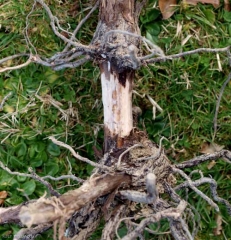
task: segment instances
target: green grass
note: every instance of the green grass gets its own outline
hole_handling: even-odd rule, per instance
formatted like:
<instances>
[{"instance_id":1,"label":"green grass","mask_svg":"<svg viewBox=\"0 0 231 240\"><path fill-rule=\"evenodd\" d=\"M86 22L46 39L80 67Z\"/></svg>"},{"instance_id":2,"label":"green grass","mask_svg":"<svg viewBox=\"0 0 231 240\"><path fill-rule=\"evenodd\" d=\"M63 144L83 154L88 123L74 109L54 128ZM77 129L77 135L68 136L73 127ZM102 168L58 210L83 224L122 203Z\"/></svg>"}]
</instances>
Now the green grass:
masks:
<instances>
[{"instance_id":1,"label":"green grass","mask_svg":"<svg viewBox=\"0 0 231 240\"><path fill-rule=\"evenodd\" d=\"M32 166L40 176L46 175L59 176L70 172L68 160L71 164L73 173L80 177L89 176L92 168L73 158L69 152L52 144L47 138L52 135L76 148L86 145L77 150L80 154L89 158L94 159L92 145L102 148L103 140L102 122L103 122L99 69L90 62L76 69L71 69L55 72L47 68L33 64L23 69L7 72L0 75L0 102L9 92L13 92L0 113L0 160L14 171L28 172L28 166ZM218 68L218 60L215 54L201 53L176 60L153 64L143 67L136 72L135 89L138 93L149 95L165 110L153 119L152 106L148 99L134 96L134 104L140 106L143 112L139 123L148 133L151 139L158 143L162 135L168 139L164 144L170 158L175 162L185 160L200 154L201 143L214 141L227 149L231 149L231 110L230 83L226 88L221 103L218 119L219 129L214 139L213 120L217 98L221 87L229 72L227 57L223 54L219 54L222 70ZM167 55L202 47L216 48L230 45L231 23L231 13L223 11L223 6L216 9L209 5L187 6L179 5L174 15L169 20L162 20L160 12L152 9L154 2L150 0L150 5L142 14L140 21L142 35L147 37L161 47ZM18 1L0 1L0 58L27 50L22 32L25 27L25 19L31 8L31 1L24 0ZM39 6L30 18L29 32L31 40L40 55L50 56L56 52L62 50L65 45L51 31L48 18ZM43 195L46 190L42 185L27 178L23 179L11 176L4 171L0 170L0 190L6 190L9 194L3 206L11 206ZM64 28L71 27L70 31L74 29L76 24L85 14L84 9L88 6L86 1L79 1L76 6L70 0L58 5L56 1L48 1L54 14L61 19ZM203 171L205 176L212 176L218 183L218 193L226 199L230 201L231 183L230 179L231 173L230 165L220 161L209 171L206 164L199 167ZM212 235L211 231L215 226L215 212L201 199L194 193L189 192L191 202L202 214L199 239L220 239ZM77 36L85 44L89 44L97 22L97 13L94 13ZM225 236L230 240L231 236L230 224L231 220L224 208L219 204L224 221L222 225ZM51 182L62 193L72 188L73 181ZM63 110L67 111L73 109L74 115L68 114L68 121L64 119L60 110L48 101L49 96L58 102ZM17 231L18 227L14 225L0 226L0 234L7 234L11 235ZM204 186L200 189L210 194L208 186ZM182 47L182 43L190 34L191 36ZM61 188L69 183L70 187ZM20 63L27 59L25 59L14 63ZM161 231L166 231L165 225Z\"/></svg>"}]
</instances>

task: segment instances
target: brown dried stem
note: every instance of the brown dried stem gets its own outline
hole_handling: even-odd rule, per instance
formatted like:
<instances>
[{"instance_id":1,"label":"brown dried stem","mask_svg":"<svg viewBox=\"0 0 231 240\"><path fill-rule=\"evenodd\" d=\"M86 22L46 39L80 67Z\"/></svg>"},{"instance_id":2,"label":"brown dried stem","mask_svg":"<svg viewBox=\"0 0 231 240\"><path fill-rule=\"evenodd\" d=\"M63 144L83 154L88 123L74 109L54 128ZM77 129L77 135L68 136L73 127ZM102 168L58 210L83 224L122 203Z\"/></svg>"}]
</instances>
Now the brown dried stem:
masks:
<instances>
[{"instance_id":1,"label":"brown dried stem","mask_svg":"<svg viewBox=\"0 0 231 240\"><path fill-rule=\"evenodd\" d=\"M87 163L97 168L103 169L109 171L112 169L106 166L102 165L101 165L90 160L86 158L81 156L77 153L75 151L72 147L62 142L57 140L53 137L52 136L48 138L50 139L50 140L57 145L61 146L69 150L75 158Z\"/></svg>"}]
</instances>

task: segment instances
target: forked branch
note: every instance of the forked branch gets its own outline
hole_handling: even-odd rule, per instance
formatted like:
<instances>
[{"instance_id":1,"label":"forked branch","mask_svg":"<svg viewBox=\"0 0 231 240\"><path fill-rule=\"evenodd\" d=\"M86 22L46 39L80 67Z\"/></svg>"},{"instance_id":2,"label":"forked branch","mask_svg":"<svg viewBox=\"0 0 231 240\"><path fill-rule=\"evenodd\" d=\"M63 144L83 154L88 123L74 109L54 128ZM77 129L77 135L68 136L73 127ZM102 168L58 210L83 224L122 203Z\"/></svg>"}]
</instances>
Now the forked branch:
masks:
<instances>
[{"instance_id":1,"label":"forked branch","mask_svg":"<svg viewBox=\"0 0 231 240\"><path fill-rule=\"evenodd\" d=\"M166 219L164 218L176 220L181 218L182 214L184 211L187 205L188 204L184 201L181 201L177 207L178 208L171 208L155 213L157 214L152 214L151 216L147 217L143 220L140 223L135 229L135 230L131 232L121 239L124 240L130 240L134 239L140 235L141 235L147 225L153 223L159 222L162 219Z\"/></svg>"},{"instance_id":2,"label":"forked branch","mask_svg":"<svg viewBox=\"0 0 231 240\"><path fill-rule=\"evenodd\" d=\"M212 160L216 160L220 158L222 158L226 161L231 164L231 152L227 150L221 150L221 151L210 154L206 154L199 156L196 157L190 160L175 165L177 169L182 169L191 167L196 166L204 162Z\"/></svg>"}]
</instances>

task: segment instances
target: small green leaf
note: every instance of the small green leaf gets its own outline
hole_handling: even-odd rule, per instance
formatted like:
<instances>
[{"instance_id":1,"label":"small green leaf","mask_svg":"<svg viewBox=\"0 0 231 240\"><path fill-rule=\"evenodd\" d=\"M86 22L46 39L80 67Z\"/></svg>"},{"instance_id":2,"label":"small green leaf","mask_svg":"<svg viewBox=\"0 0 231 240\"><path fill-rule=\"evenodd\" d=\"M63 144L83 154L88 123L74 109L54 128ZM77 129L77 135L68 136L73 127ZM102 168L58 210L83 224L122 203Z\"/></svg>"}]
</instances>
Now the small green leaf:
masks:
<instances>
[{"instance_id":1,"label":"small green leaf","mask_svg":"<svg viewBox=\"0 0 231 240\"><path fill-rule=\"evenodd\" d=\"M25 143L23 142L22 142L17 145L15 150L18 157L26 155L27 151L27 147Z\"/></svg>"},{"instance_id":2,"label":"small green leaf","mask_svg":"<svg viewBox=\"0 0 231 240\"><path fill-rule=\"evenodd\" d=\"M194 94L192 90L183 90L181 93L184 98L186 101L190 101L192 99L193 95Z\"/></svg>"},{"instance_id":3,"label":"small green leaf","mask_svg":"<svg viewBox=\"0 0 231 240\"><path fill-rule=\"evenodd\" d=\"M213 11L210 9L204 9L202 10L207 20L212 24L214 24L215 20L215 15L214 11Z\"/></svg>"},{"instance_id":4,"label":"small green leaf","mask_svg":"<svg viewBox=\"0 0 231 240\"><path fill-rule=\"evenodd\" d=\"M45 73L44 75L46 79L45 79L48 83L52 83L56 81L59 77L58 73L57 75L56 72L51 70L52 69L48 69Z\"/></svg>"},{"instance_id":5,"label":"small green leaf","mask_svg":"<svg viewBox=\"0 0 231 240\"><path fill-rule=\"evenodd\" d=\"M146 34L146 38L151 41L151 42L156 43L158 39L157 38L156 36L152 35L147 31Z\"/></svg>"},{"instance_id":6,"label":"small green leaf","mask_svg":"<svg viewBox=\"0 0 231 240\"><path fill-rule=\"evenodd\" d=\"M13 231L13 235L16 235L19 230L22 229L17 225L13 225L12 223L11 228Z\"/></svg>"},{"instance_id":7,"label":"small green leaf","mask_svg":"<svg viewBox=\"0 0 231 240\"><path fill-rule=\"evenodd\" d=\"M40 108L40 111L41 115L46 115L43 104Z\"/></svg>"},{"instance_id":8,"label":"small green leaf","mask_svg":"<svg viewBox=\"0 0 231 240\"><path fill-rule=\"evenodd\" d=\"M35 146L35 151L40 152L44 150L45 148L45 144L42 142L37 142Z\"/></svg>"},{"instance_id":9,"label":"small green leaf","mask_svg":"<svg viewBox=\"0 0 231 240\"><path fill-rule=\"evenodd\" d=\"M56 145L52 142L50 142L47 148L48 153L53 156L59 156L60 154L60 150L59 146Z\"/></svg>"},{"instance_id":10,"label":"small green leaf","mask_svg":"<svg viewBox=\"0 0 231 240\"><path fill-rule=\"evenodd\" d=\"M203 23L213 28L213 29L217 29L216 28L213 24L214 23L212 23L208 20L206 18L195 15L194 15L191 17L199 21L197 22L199 23Z\"/></svg>"},{"instance_id":11,"label":"small green leaf","mask_svg":"<svg viewBox=\"0 0 231 240\"><path fill-rule=\"evenodd\" d=\"M19 160L20 159L14 156L10 156L9 160L10 166L12 166L14 168L18 168L18 169L24 166L24 163L23 162Z\"/></svg>"},{"instance_id":12,"label":"small green leaf","mask_svg":"<svg viewBox=\"0 0 231 240\"><path fill-rule=\"evenodd\" d=\"M30 160L30 166L34 168L39 167L43 164L43 160L42 159L38 159L34 158Z\"/></svg>"},{"instance_id":13,"label":"small green leaf","mask_svg":"<svg viewBox=\"0 0 231 240\"><path fill-rule=\"evenodd\" d=\"M228 29L230 37L231 35L231 24L229 24Z\"/></svg>"},{"instance_id":14,"label":"small green leaf","mask_svg":"<svg viewBox=\"0 0 231 240\"><path fill-rule=\"evenodd\" d=\"M6 199L5 202L11 205L17 205L23 202L23 198L18 195L14 195L11 197Z\"/></svg>"},{"instance_id":15,"label":"small green leaf","mask_svg":"<svg viewBox=\"0 0 231 240\"><path fill-rule=\"evenodd\" d=\"M47 161L48 157L46 152L44 151L42 151L35 155L35 157L30 160L30 165L35 168L36 167L40 167L43 163Z\"/></svg>"},{"instance_id":16,"label":"small green leaf","mask_svg":"<svg viewBox=\"0 0 231 240\"><path fill-rule=\"evenodd\" d=\"M53 176L59 171L59 167L57 163L53 162L49 162L49 163L44 164L44 168L45 168L46 175L50 175Z\"/></svg>"},{"instance_id":17,"label":"small green leaf","mask_svg":"<svg viewBox=\"0 0 231 240\"><path fill-rule=\"evenodd\" d=\"M28 196L30 195L35 191L36 185L34 180L29 180L31 181L28 181L21 185L21 189L23 189L23 190L22 194L24 195L28 195Z\"/></svg>"},{"instance_id":18,"label":"small green leaf","mask_svg":"<svg viewBox=\"0 0 231 240\"><path fill-rule=\"evenodd\" d=\"M39 184L38 187L37 185L34 193L39 196L41 196L45 194L46 191L47 193L47 188L43 185Z\"/></svg>"},{"instance_id":19,"label":"small green leaf","mask_svg":"<svg viewBox=\"0 0 231 240\"><path fill-rule=\"evenodd\" d=\"M200 127L197 123L193 123L192 125L192 129L196 130Z\"/></svg>"},{"instance_id":20,"label":"small green leaf","mask_svg":"<svg viewBox=\"0 0 231 240\"><path fill-rule=\"evenodd\" d=\"M224 16L224 20L228 22L231 22L231 12L225 11Z\"/></svg>"},{"instance_id":21,"label":"small green leaf","mask_svg":"<svg viewBox=\"0 0 231 240\"><path fill-rule=\"evenodd\" d=\"M35 148L36 147L32 146L30 147L29 147L28 151L30 159L31 157L32 159L35 155Z\"/></svg>"},{"instance_id":22,"label":"small green leaf","mask_svg":"<svg viewBox=\"0 0 231 240\"><path fill-rule=\"evenodd\" d=\"M161 30L161 28L159 24L157 23L151 23L145 26L148 32L153 36L158 36Z\"/></svg>"},{"instance_id":23,"label":"small green leaf","mask_svg":"<svg viewBox=\"0 0 231 240\"><path fill-rule=\"evenodd\" d=\"M140 19L143 24L148 23L157 19L160 15L160 11L156 9L152 9L144 15L140 17Z\"/></svg>"},{"instance_id":24,"label":"small green leaf","mask_svg":"<svg viewBox=\"0 0 231 240\"><path fill-rule=\"evenodd\" d=\"M27 177L25 176L17 176L17 181L20 182L25 182L27 179Z\"/></svg>"},{"instance_id":25,"label":"small green leaf","mask_svg":"<svg viewBox=\"0 0 231 240\"><path fill-rule=\"evenodd\" d=\"M91 173L94 168L94 167L89 164L87 166L87 172L90 176Z\"/></svg>"}]
</instances>

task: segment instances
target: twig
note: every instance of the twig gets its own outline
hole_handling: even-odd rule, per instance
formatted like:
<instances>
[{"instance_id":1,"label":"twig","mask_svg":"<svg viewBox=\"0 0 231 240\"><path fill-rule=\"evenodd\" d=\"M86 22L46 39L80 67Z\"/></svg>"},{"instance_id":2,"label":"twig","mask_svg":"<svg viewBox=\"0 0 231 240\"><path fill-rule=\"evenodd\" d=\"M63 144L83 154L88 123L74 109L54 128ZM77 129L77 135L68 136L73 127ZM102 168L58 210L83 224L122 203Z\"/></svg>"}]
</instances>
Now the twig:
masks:
<instances>
[{"instance_id":1,"label":"twig","mask_svg":"<svg viewBox=\"0 0 231 240\"><path fill-rule=\"evenodd\" d=\"M192 175L196 173L199 173L200 177L201 178L205 177L204 176L202 171L198 169L191 171L189 175L190 179Z\"/></svg>"},{"instance_id":2,"label":"twig","mask_svg":"<svg viewBox=\"0 0 231 240\"><path fill-rule=\"evenodd\" d=\"M216 108L214 117L213 121L214 127L214 137L215 137L217 130L217 121L218 113L220 105L221 100L224 90L226 86L229 82L231 79L231 72L230 72L226 80L223 84L220 91L218 99L216 104Z\"/></svg>"},{"instance_id":3,"label":"twig","mask_svg":"<svg viewBox=\"0 0 231 240\"><path fill-rule=\"evenodd\" d=\"M54 190L50 183L46 181L35 173L32 168L28 168L29 172L31 172L32 175L34 180L36 180L41 183L47 187L51 195L55 196L57 197L61 195L56 191Z\"/></svg>"},{"instance_id":4,"label":"twig","mask_svg":"<svg viewBox=\"0 0 231 240\"><path fill-rule=\"evenodd\" d=\"M178 218L178 220L170 219L168 219L170 224L170 228L172 235L175 240L184 240L189 239L189 235L188 237L187 234L184 230L180 220L182 218ZM190 239L192 239L191 237Z\"/></svg>"},{"instance_id":5,"label":"twig","mask_svg":"<svg viewBox=\"0 0 231 240\"><path fill-rule=\"evenodd\" d=\"M153 106L153 120L155 120L156 116L156 108L161 112L163 112L163 109L159 106L155 100L148 95L147 96L149 100Z\"/></svg>"},{"instance_id":6,"label":"twig","mask_svg":"<svg viewBox=\"0 0 231 240\"><path fill-rule=\"evenodd\" d=\"M59 177L55 177L48 175L41 178L46 179L50 179L54 181L58 181L66 179L71 179L78 182L83 183L84 181L84 180L80 178L73 175L63 175Z\"/></svg>"},{"instance_id":7,"label":"twig","mask_svg":"<svg viewBox=\"0 0 231 240\"><path fill-rule=\"evenodd\" d=\"M231 68L231 54L230 49L231 48L227 49L228 63Z\"/></svg>"},{"instance_id":8,"label":"twig","mask_svg":"<svg viewBox=\"0 0 231 240\"><path fill-rule=\"evenodd\" d=\"M0 167L7 172L12 175L27 177L31 178L41 183L46 186L52 195L58 196L60 194L54 190L50 184L51 183L46 182L46 181L31 170L31 168L29 168L29 171L33 173L31 174L16 172L11 171L8 167L4 166L4 165L0 160Z\"/></svg>"},{"instance_id":9,"label":"twig","mask_svg":"<svg viewBox=\"0 0 231 240\"><path fill-rule=\"evenodd\" d=\"M179 204L177 208L171 208L158 212L157 213L150 216L141 221L139 225L130 233L121 239L124 240L129 240L136 239L136 238L144 229L148 224L158 222L162 219L166 218L173 219L179 219L182 213L185 209L187 205L185 201L182 200Z\"/></svg>"},{"instance_id":10,"label":"twig","mask_svg":"<svg viewBox=\"0 0 231 240\"><path fill-rule=\"evenodd\" d=\"M51 95L47 95L44 97L42 97L37 94L35 94L35 97L40 100L40 101L44 103L48 103L50 104L60 111L62 115L61 119L65 119L63 120L68 121L68 116L65 109L64 111L60 106L62 106L62 104L54 99Z\"/></svg>"},{"instance_id":11,"label":"twig","mask_svg":"<svg viewBox=\"0 0 231 240\"><path fill-rule=\"evenodd\" d=\"M28 53L20 53L22 54L17 54L10 56L4 58L0 60L0 64L2 64L7 61L10 60L12 60L19 57L24 57L25 56L29 57L31 55Z\"/></svg>"},{"instance_id":12,"label":"twig","mask_svg":"<svg viewBox=\"0 0 231 240\"><path fill-rule=\"evenodd\" d=\"M156 178L155 174L151 173L148 173L146 179L146 186L147 194L142 192L135 191L129 190L124 190L120 191L120 194L125 198L131 201L133 201L139 203L151 204L155 204L159 197L156 184Z\"/></svg>"},{"instance_id":13,"label":"twig","mask_svg":"<svg viewBox=\"0 0 231 240\"><path fill-rule=\"evenodd\" d=\"M114 239L114 235L116 234L118 239L118 233L116 228L121 218L121 216L124 216L127 210L126 205L122 204L124 205L119 205L114 212L112 216L108 217L107 221L105 216L105 218L106 222L101 236L101 239Z\"/></svg>"},{"instance_id":14,"label":"twig","mask_svg":"<svg viewBox=\"0 0 231 240\"><path fill-rule=\"evenodd\" d=\"M75 38L75 37L79 30L82 26L88 19L92 13L96 10L99 4L99 2L98 0L95 4L95 5L90 11L79 23L76 27L72 34L71 38L70 39L72 42ZM64 48L63 52L66 52L69 48L71 45L69 42L65 48Z\"/></svg>"},{"instance_id":15,"label":"twig","mask_svg":"<svg viewBox=\"0 0 231 240\"><path fill-rule=\"evenodd\" d=\"M180 174L186 181L187 179L188 186L201 197L206 201L208 202L208 204L214 208L215 208L216 211L219 212L219 208L217 204L212 201L212 200L196 187L194 186L193 182L182 170L172 167L173 172Z\"/></svg>"},{"instance_id":16,"label":"twig","mask_svg":"<svg viewBox=\"0 0 231 240\"><path fill-rule=\"evenodd\" d=\"M38 64L40 64L44 66L51 67L53 66L52 63L50 63L41 59L39 55L33 55L32 61Z\"/></svg>"},{"instance_id":17,"label":"twig","mask_svg":"<svg viewBox=\"0 0 231 240\"><path fill-rule=\"evenodd\" d=\"M189 240L194 240L194 239L190 232L189 231L187 224L184 219L180 218L179 220L180 220L182 228L185 232L187 235Z\"/></svg>"},{"instance_id":18,"label":"twig","mask_svg":"<svg viewBox=\"0 0 231 240\"><path fill-rule=\"evenodd\" d=\"M45 61L40 58L41 57L37 55L33 55L35 56L32 56L32 61L38 64L40 64L44 66L50 67L57 71L68 67L70 68L74 68L79 66L88 61L90 58L91 57L87 56L78 60L74 62L69 62L68 64L69 59L65 60L66 59L62 60L51 62L51 59L48 59ZM77 52L76 55L78 54L80 56L82 55L78 53Z\"/></svg>"},{"instance_id":19,"label":"twig","mask_svg":"<svg viewBox=\"0 0 231 240\"><path fill-rule=\"evenodd\" d=\"M210 154L206 154L199 156L196 157L190 160L174 165L178 168L182 169L190 167L196 166L206 161L215 160L219 159L220 158L225 158L224 160L229 163L231 164L231 152L227 150L221 150L221 151Z\"/></svg>"},{"instance_id":20,"label":"twig","mask_svg":"<svg viewBox=\"0 0 231 240\"><path fill-rule=\"evenodd\" d=\"M228 201L224 199L219 197L217 193L217 184L215 180L210 178L209 178L204 177L200 179L195 181L192 181L192 186L193 184L196 188L197 187L203 184L208 183L210 184L210 189L213 197L215 201L223 203L226 207L228 211L228 212L231 216L231 205ZM190 187L190 186L188 181L185 182L180 184L173 189L176 191L177 191L184 188Z\"/></svg>"},{"instance_id":21,"label":"twig","mask_svg":"<svg viewBox=\"0 0 231 240\"><path fill-rule=\"evenodd\" d=\"M2 110L4 105L7 100L12 94L12 92L9 92L2 100L0 104L0 112Z\"/></svg>"},{"instance_id":22,"label":"twig","mask_svg":"<svg viewBox=\"0 0 231 240\"><path fill-rule=\"evenodd\" d=\"M29 13L26 17L26 27L24 29L24 34L27 45L28 48L31 54L32 54L32 52L30 48L29 49L29 44L32 47L36 55L37 55L37 51L35 47L30 40L28 33L29 22L29 18L30 16L33 12L36 6L36 1L34 1L33 5L30 12Z\"/></svg>"},{"instance_id":23,"label":"twig","mask_svg":"<svg viewBox=\"0 0 231 240\"><path fill-rule=\"evenodd\" d=\"M75 52L74 47L73 50L65 53L69 53L68 54L62 53L64 54L58 53L60 54L56 54L55 53L56 57L55 59L54 56L47 60L50 62L51 62L51 59L54 58L53 60L52 60L55 65L61 64L68 63L79 57L83 55L83 53L81 52Z\"/></svg>"},{"instance_id":24,"label":"twig","mask_svg":"<svg viewBox=\"0 0 231 240\"><path fill-rule=\"evenodd\" d=\"M60 52L56 53L51 57L48 59L47 60L50 64L50 62L59 61L60 58L63 58L68 57L74 53L75 53L75 50L77 49L73 48L69 51L67 52ZM62 60L64 59L60 60L60 61L64 61ZM82 55L81 54L79 55L78 56ZM79 52L77 53L79 54Z\"/></svg>"},{"instance_id":25,"label":"twig","mask_svg":"<svg viewBox=\"0 0 231 240\"><path fill-rule=\"evenodd\" d=\"M52 68L56 71L61 70L67 68L75 68L83 64L89 60L90 58L91 57L87 56L74 62L64 63L54 67Z\"/></svg>"},{"instance_id":26,"label":"twig","mask_svg":"<svg viewBox=\"0 0 231 240\"><path fill-rule=\"evenodd\" d=\"M158 226L158 229L154 230L152 230L146 227L145 229L144 227L144 230L154 235L165 235L170 234L170 231L163 232L159 232L159 227L161 226ZM130 224L136 226L138 226L138 224L131 221L130 220Z\"/></svg>"},{"instance_id":27,"label":"twig","mask_svg":"<svg viewBox=\"0 0 231 240\"><path fill-rule=\"evenodd\" d=\"M92 46L87 46L73 41L67 38L63 35L57 31L55 24L55 22L56 18L53 15L50 9L47 4L45 4L43 0L34 0L37 2L41 4L47 13L50 19L50 24L52 28L52 29L56 36L57 36L65 42L70 44L70 45L74 46L80 51L87 53L95 53L95 48Z\"/></svg>"},{"instance_id":28,"label":"twig","mask_svg":"<svg viewBox=\"0 0 231 240\"><path fill-rule=\"evenodd\" d=\"M133 90L132 92L139 96L139 97L144 98L146 95L148 99L149 100L153 107L153 120L155 120L156 116L156 109L157 109L161 112L163 112L163 110L153 98L146 94L144 94L142 95L137 92L138 91Z\"/></svg>"},{"instance_id":29,"label":"twig","mask_svg":"<svg viewBox=\"0 0 231 240\"><path fill-rule=\"evenodd\" d=\"M13 240L28 240L33 239L40 235L40 233L42 233L46 231L53 226L53 223L50 223L46 224L41 224L35 227L31 228L23 228L19 231L18 231L16 235L15 235Z\"/></svg>"},{"instance_id":30,"label":"twig","mask_svg":"<svg viewBox=\"0 0 231 240\"><path fill-rule=\"evenodd\" d=\"M199 213L194 206L193 206L187 202L189 207L185 210L189 211L191 217L191 221L193 225L192 234L193 239L196 236L199 229L199 225L201 218ZM178 203L183 200L181 198L175 191L175 189L171 189L173 188L166 182L164 182L164 187L166 191L169 195L171 199L177 203ZM197 216L197 226L195 221L196 221L195 215L196 214ZM195 214L193 213L192 210L196 213Z\"/></svg>"},{"instance_id":31,"label":"twig","mask_svg":"<svg viewBox=\"0 0 231 240\"><path fill-rule=\"evenodd\" d=\"M163 62L167 60L171 60L175 58L178 58L193 54L200 53L200 52L213 53L225 52L229 51L230 47L229 45L228 47L222 48L201 48L193 50L180 53L166 56L160 57L149 59L145 61L142 61L146 64L158 62ZM138 58L141 60L142 60L143 57Z\"/></svg>"},{"instance_id":32,"label":"twig","mask_svg":"<svg viewBox=\"0 0 231 240\"><path fill-rule=\"evenodd\" d=\"M62 142L55 139L55 138L51 136L47 139L49 139L54 143L69 150L75 158L76 158L93 166L101 169L108 170L109 172L110 168L109 167L102 165L96 163L92 161L87 158L81 156L77 153L76 153L72 147Z\"/></svg>"},{"instance_id":33,"label":"twig","mask_svg":"<svg viewBox=\"0 0 231 240\"><path fill-rule=\"evenodd\" d=\"M10 67L8 67L0 68L0 73L3 72L11 70L14 70L22 68L28 65L32 62L32 58L30 57L25 63Z\"/></svg>"},{"instance_id":34,"label":"twig","mask_svg":"<svg viewBox=\"0 0 231 240\"><path fill-rule=\"evenodd\" d=\"M130 220L134 219L134 217L123 217L125 218L121 218L117 223L116 230L116 235L118 239L121 239L118 233L118 230L120 225L123 221Z\"/></svg>"},{"instance_id":35,"label":"twig","mask_svg":"<svg viewBox=\"0 0 231 240\"><path fill-rule=\"evenodd\" d=\"M64 175L56 178L49 175L42 177L38 176L35 172L30 169L32 168L29 168L29 171L32 172L31 174L27 173L23 173L12 171L0 161L0 167L7 172L12 175L27 177L31 178L45 185L50 191L53 195L56 195L57 193L52 187L49 182L48 182L43 179L47 179L47 178L52 180L57 181L65 179L71 179L79 182L83 182L85 181L73 175Z\"/></svg>"}]
</instances>

